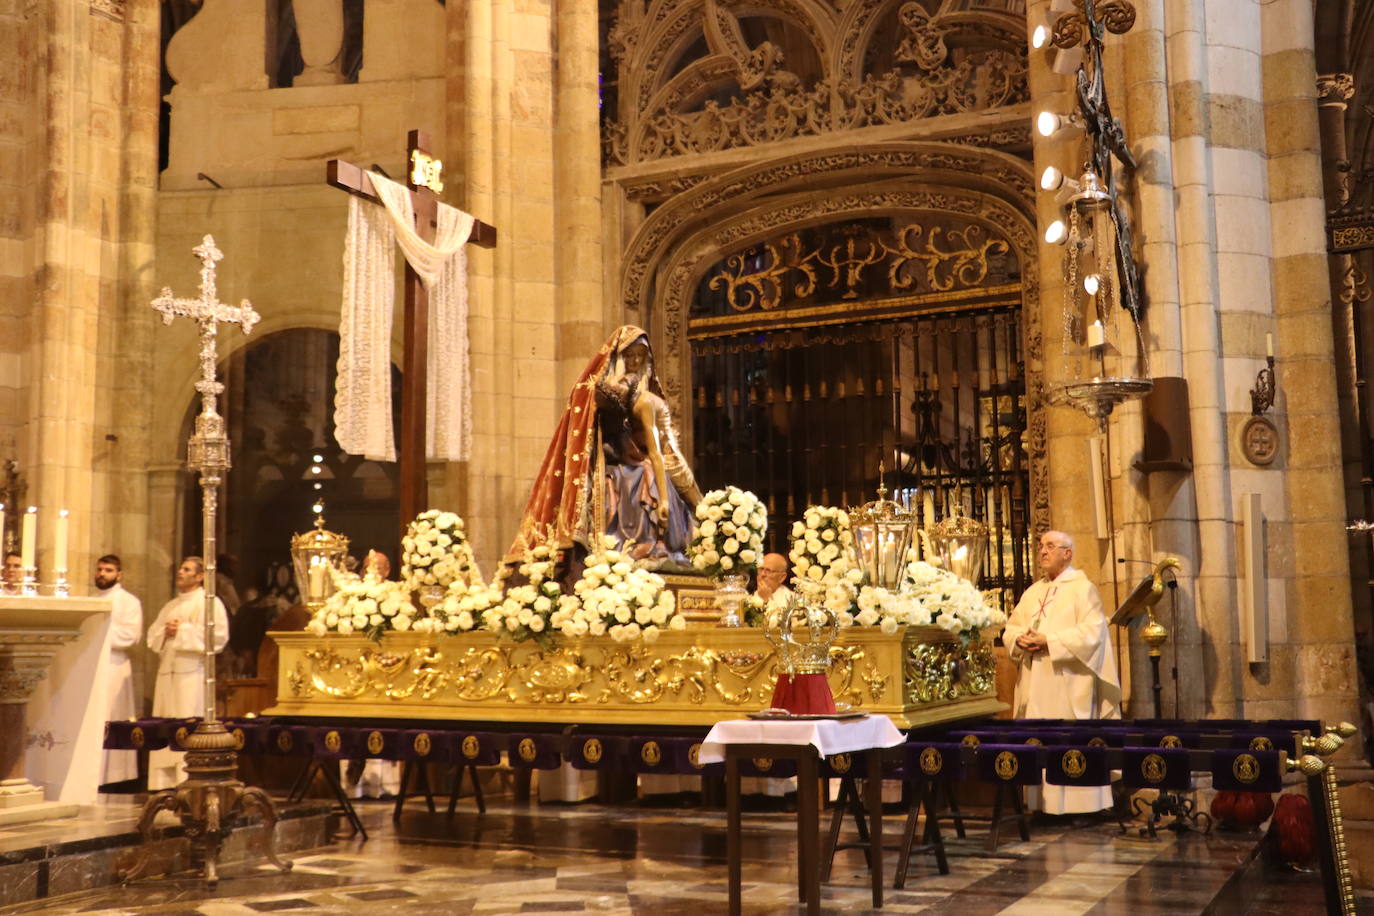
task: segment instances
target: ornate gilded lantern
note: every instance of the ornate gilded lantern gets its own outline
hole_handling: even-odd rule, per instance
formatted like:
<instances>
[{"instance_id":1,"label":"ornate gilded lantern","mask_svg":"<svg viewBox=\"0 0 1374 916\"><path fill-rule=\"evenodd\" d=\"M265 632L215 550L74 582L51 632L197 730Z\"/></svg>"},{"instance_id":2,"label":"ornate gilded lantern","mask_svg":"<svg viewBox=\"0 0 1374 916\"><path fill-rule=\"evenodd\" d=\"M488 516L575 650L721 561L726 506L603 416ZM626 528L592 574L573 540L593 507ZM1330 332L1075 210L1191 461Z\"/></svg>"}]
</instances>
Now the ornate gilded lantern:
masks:
<instances>
[{"instance_id":1,"label":"ornate gilded lantern","mask_svg":"<svg viewBox=\"0 0 1374 916\"><path fill-rule=\"evenodd\" d=\"M917 516L909 509L885 498L888 489L881 481L883 469L880 464L880 484L877 489L878 499L849 512L856 563L864 572L867 584L894 591L899 587L913 540Z\"/></svg>"},{"instance_id":2,"label":"ornate gilded lantern","mask_svg":"<svg viewBox=\"0 0 1374 916\"><path fill-rule=\"evenodd\" d=\"M939 557L942 567L977 586L982 570L987 545L988 527L983 523L963 515L957 502L953 513L926 531L926 537L929 549Z\"/></svg>"},{"instance_id":3,"label":"ornate gilded lantern","mask_svg":"<svg viewBox=\"0 0 1374 916\"><path fill-rule=\"evenodd\" d=\"M343 572L349 543L348 537L324 529L323 504L318 502L313 508L317 515L313 531L293 535L291 548L293 567L298 588L303 601L312 611L320 607L335 592L334 577L331 572Z\"/></svg>"}]
</instances>

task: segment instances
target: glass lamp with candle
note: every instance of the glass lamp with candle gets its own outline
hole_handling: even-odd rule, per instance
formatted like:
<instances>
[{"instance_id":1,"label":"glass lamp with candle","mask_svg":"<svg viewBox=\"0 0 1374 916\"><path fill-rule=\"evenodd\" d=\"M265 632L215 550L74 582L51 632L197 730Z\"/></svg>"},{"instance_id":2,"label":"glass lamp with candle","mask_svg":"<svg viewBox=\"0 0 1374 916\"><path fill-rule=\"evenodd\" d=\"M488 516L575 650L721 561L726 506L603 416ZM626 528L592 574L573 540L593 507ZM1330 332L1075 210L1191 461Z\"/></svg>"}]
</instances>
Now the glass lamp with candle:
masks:
<instances>
[{"instance_id":1,"label":"glass lamp with candle","mask_svg":"<svg viewBox=\"0 0 1374 916\"><path fill-rule=\"evenodd\" d=\"M299 591L305 604L312 612L319 609L335 591L335 574L343 572L349 544L348 538L325 528L322 503L315 504L316 517L313 530L293 536L291 549L294 573Z\"/></svg>"},{"instance_id":2,"label":"glass lamp with candle","mask_svg":"<svg viewBox=\"0 0 1374 916\"><path fill-rule=\"evenodd\" d=\"M886 499L887 488L882 482L882 469L880 465L878 499L849 511L856 564L863 570L867 584L893 591L899 587L913 540L917 517L913 511L895 502Z\"/></svg>"},{"instance_id":3,"label":"glass lamp with candle","mask_svg":"<svg viewBox=\"0 0 1374 916\"><path fill-rule=\"evenodd\" d=\"M952 514L929 528L926 535L930 548L939 559L943 568L977 586L982 573L988 541L988 527L980 521L963 515L961 506L957 499Z\"/></svg>"}]
</instances>

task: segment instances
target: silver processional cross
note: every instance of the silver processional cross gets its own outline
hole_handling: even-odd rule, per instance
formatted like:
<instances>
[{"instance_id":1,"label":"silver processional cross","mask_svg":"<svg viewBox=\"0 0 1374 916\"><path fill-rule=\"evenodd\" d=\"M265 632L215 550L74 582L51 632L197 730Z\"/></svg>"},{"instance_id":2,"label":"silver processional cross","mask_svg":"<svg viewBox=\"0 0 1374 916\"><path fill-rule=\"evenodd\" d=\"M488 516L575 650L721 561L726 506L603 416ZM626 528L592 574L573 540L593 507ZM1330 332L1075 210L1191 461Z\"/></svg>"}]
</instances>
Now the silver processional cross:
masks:
<instances>
[{"instance_id":1,"label":"silver processional cross","mask_svg":"<svg viewBox=\"0 0 1374 916\"><path fill-rule=\"evenodd\" d=\"M230 467L229 444L224 419L217 411L217 398L225 388L216 378L218 323L238 324L246 336L260 318L247 299L234 307L218 301L215 270L223 255L209 234L193 251L202 264L199 298L176 298L168 287L151 303L168 326L176 317L188 317L199 323L201 376L195 386L202 396L202 408L188 443L187 466L198 473L202 494L204 597L204 716L193 732L184 738L186 779L174 788L155 793L146 801L138 826L144 842L137 860L120 875L126 882L140 875L152 860L149 852L158 813L167 809L178 815L192 842L192 858L198 861L211 888L218 883L218 856L238 813L256 809L262 816L266 827L263 841L268 859L284 872L292 865L277 859L274 834L277 813L270 797L260 788L245 785L235 778L238 741L215 716L215 599L217 495L224 473Z\"/></svg>"},{"instance_id":2,"label":"silver processional cross","mask_svg":"<svg viewBox=\"0 0 1374 916\"><path fill-rule=\"evenodd\" d=\"M215 271L217 262L224 257L209 234L192 250L201 262L199 298L176 298L168 287L150 304L161 314L164 325L170 325L176 317L187 317L199 323L201 377L195 386L202 396L202 410L196 418L194 431L188 442L187 467L199 473L202 496L205 652L205 722L215 722L215 667L214 658L217 494L224 473L230 466L229 442L224 419L217 411L217 399L225 387L216 378L218 323L238 324L247 336L260 317L246 298L236 307L218 300Z\"/></svg>"}]
</instances>

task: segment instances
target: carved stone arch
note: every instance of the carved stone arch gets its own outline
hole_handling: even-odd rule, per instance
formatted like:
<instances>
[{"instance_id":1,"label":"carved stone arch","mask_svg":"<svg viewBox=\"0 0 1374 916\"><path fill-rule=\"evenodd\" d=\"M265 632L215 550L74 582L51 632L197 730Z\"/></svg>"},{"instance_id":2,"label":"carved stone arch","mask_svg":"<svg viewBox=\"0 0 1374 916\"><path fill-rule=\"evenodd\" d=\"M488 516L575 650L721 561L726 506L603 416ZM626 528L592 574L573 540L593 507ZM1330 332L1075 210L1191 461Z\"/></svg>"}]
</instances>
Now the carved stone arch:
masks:
<instances>
[{"instance_id":1,"label":"carved stone arch","mask_svg":"<svg viewBox=\"0 0 1374 916\"><path fill-rule=\"evenodd\" d=\"M697 226L717 219L722 209L741 210L752 206L759 197L788 192L790 186L803 187L819 196L828 188L849 186L896 176L919 176L924 180L999 194L1029 212L1033 182L1029 163L999 151L935 142L895 142L840 150L814 152L741 167L704 182L662 204L642 223L627 247L620 285L623 306L629 311L649 315L655 287L650 266L663 263L667 249Z\"/></svg>"},{"instance_id":2,"label":"carved stone arch","mask_svg":"<svg viewBox=\"0 0 1374 916\"><path fill-rule=\"evenodd\" d=\"M862 82L864 59L877 31L907 3L920 0L858 0L847 8L836 33L842 37L836 46L832 71L837 85L857 85ZM942 10L930 17L952 27L961 27L1005 37L1008 48L1022 49L1024 45L1025 20L1022 16L984 12L947 12Z\"/></svg>"},{"instance_id":3,"label":"carved stone arch","mask_svg":"<svg viewBox=\"0 0 1374 916\"><path fill-rule=\"evenodd\" d=\"M1028 164L991 151L948 150L939 144L907 143L834 153L821 153L740 169L706 182L664 204L639 231L628 252L622 288L625 305L641 309L653 339L667 399L685 429L690 370L686 316L695 290L706 270L720 258L769 235L856 216L921 211L953 214L992 230L1014 247L1021 271L1023 337L1028 418L1026 446L1031 483L1033 523L1041 530L1049 525L1043 342L1040 320L1037 238Z\"/></svg>"},{"instance_id":4,"label":"carved stone arch","mask_svg":"<svg viewBox=\"0 0 1374 916\"><path fill-rule=\"evenodd\" d=\"M833 55L835 16L825 5L814 0L757 0L746 5L729 7L712 3L663 4L652 10L647 32L622 70L635 81L623 97L622 118L657 111L659 107L650 100L678 75L669 77L665 75L698 38L705 36L713 55L727 55L744 69L750 49L744 46L738 27L740 17L763 16L785 20L795 25L808 37L822 67L826 68ZM710 20L712 11L731 20L723 26Z\"/></svg>"},{"instance_id":5,"label":"carved stone arch","mask_svg":"<svg viewBox=\"0 0 1374 916\"><path fill-rule=\"evenodd\" d=\"M633 82L622 96L621 117L627 119L636 118L640 113L649 111L650 98L664 82L663 73L696 41L704 35L704 24L701 8L695 5L674 6L666 3L660 11L663 20L650 23L631 60L622 63L619 71L630 75Z\"/></svg>"},{"instance_id":6,"label":"carved stone arch","mask_svg":"<svg viewBox=\"0 0 1374 916\"><path fill-rule=\"evenodd\" d=\"M838 17L828 5L811 0L750 0L750 2L731 4L729 10L736 20L753 17L772 17L792 22L809 38L822 66L827 68L833 52L838 24Z\"/></svg>"}]
</instances>

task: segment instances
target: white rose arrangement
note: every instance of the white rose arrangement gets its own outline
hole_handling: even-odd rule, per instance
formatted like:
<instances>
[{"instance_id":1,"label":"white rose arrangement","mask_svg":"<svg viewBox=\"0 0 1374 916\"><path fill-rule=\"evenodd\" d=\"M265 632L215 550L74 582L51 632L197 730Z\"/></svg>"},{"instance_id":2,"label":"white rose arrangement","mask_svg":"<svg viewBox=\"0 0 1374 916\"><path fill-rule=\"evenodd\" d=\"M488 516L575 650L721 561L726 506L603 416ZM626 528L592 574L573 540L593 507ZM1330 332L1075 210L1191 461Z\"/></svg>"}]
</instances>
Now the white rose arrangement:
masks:
<instances>
[{"instance_id":1,"label":"white rose arrangement","mask_svg":"<svg viewBox=\"0 0 1374 916\"><path fill-rule=\"evenodd\" d=\"M754 493L730 486L722 490L714 490L706 494L696 508L696 533L689 548L688 556L694 568L712 577L730 574L747 574L757 566L762 556L763 542L768 522L766 506Z\"/></svg>"},{"instance_id":2,"label":"white rose arrangement","mask_svg":"<svg viewBox=\"0 0 1374 916\"><path fill-rule=\"evenodd\" d=\"M412 591L425 586L448 587L455 582L471 585L482 582L475 557L469 543L463 520L456 513L432 509L421 513L410 524L402 541L402 579Z\"/></svg>"},{"instance_id":3,"label":"white rose arrangement","mask_svg":"<svg viewBox=\"0 0 1374 916\"><path fill-rule=\"evenodd\" d=\"M788 557L798 584L828 585L846 581L858 585L862 580L862 572L853 565L853 540L848 512L836 507L811 506L806 509L801 520L794 522L792 529L793 544Z\"/></svg>"},{"instance_id":4,"label":"white rose arrangement","mask_svg":"<svg viewBox=\"0 0 1374 916\"><path fill-rule=\"evenodd\" d=\"M480 582L469 584L461 580L456 580L450 584L442 601L431 609L431 614L442 623L441 632L450 633L468 632L482 626L487 612L500 605L504 599L499 588Z\"/></svg>"},{"instance_id":5,"label":"white rose arrangement","mask_svg":"<svg viewBox=\"0 0 1374 916\"><path fill-rule=\"evenodd\" d=\"M553 578L555 559L554 552L545 544L527 550L519 569L521 576L527 580L525 584L512 587L480 613L481 624L490 631L518 642L533 639L546 646L551 638L550 618L561 603L576 599L563 595L561 587ZM493 596L483 595L479 600L488 601Z\"/></svg>"},{"instance_id":6,"label":"white rose arrangement","mask_svg":"<svg viewBox=\"0 0 1374 916\"><path fill-rule=\"evenodd\" d=\"M662 628L681 629L685 627L686 619L678 616L674 596L661 576L635 566L629 554L615 549L613 539L605 538L602 549L587 556L583 574L574 587L574 595L564 597L548 622L565 636L574 638L609 634L617 643L641 639L650 644L657 640Z\"/></svg>"},{"instance_id":7,"label":"white rose arrangement","mask_svg":"<svg viewBox=\"0 0 1374 916\"><path fill-rule=\"evenodd\" d=\"M342 635L361 633L377 642L386 631L438 632L437 621L428 617L410 601L410 590L404 583L380 579L372 575L362 578L352 575L337 575L336 590L306 625L306 629L319 636L332 632Z\"/></svg>"},{"instance_id":8,"label":"white rose arrangement","mask_svg":"<svg viewBox=\"0 0 1374 916\"><path fill-rule=\"evenodd\" d=\"M1005 623L1005 615L969 582L943 569L916 559L913 551L896 592L863 583L863 570L855 565L849 516L840 508L812 506L793 526L793 546L789 557L794 573L793 586L800 595L834 612L840 626L878 626L884 633L895 634L900 626L938 626L968 641L984 628ZM770 619L778 617L780 609L771 606L766 610Z\"/></svg>"}]
</instances>

